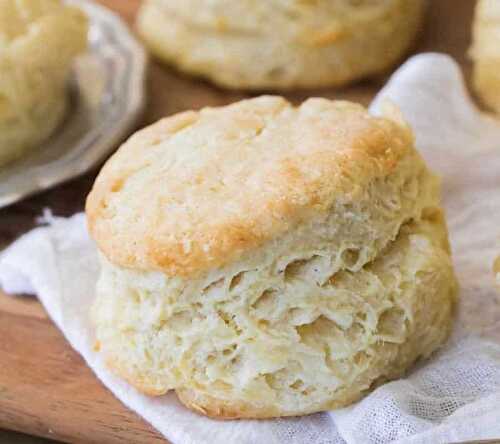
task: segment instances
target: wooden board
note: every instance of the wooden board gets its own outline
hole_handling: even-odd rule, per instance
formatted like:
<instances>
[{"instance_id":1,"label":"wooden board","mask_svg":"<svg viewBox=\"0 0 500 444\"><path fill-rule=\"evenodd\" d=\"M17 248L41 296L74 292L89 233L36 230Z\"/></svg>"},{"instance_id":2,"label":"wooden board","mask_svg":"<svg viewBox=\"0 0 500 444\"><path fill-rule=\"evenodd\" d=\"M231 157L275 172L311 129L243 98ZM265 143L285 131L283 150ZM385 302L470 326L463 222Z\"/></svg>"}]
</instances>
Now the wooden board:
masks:
<instances>
[{"instance_id":1,"label":"wooden board","mask_svg":"<svg viewBox=\"0 0 500 444\"><path fill-rule=\"evenodd\" d=\"M47 317L39 303L31 298L10 298L0 293L0 427L69 442L102 443L146 443L165 442L152 428L136 415L128 410L105 389L86 366L80 356L73 351ZM149 78L150 101L145 114L143 124L152 122L163 116L187 109L228 103L243 98L245 94L218 89L205 82L179 75L172 70L152 63ZM469 45L470 26L474 0L430 0L431 7L423 34L415 52L432 51L446 52L460 62L467 76L471 69L466 58L466 50ZM83 209L84 200L97 173L93 172L83 177L0 211L0 247L5 246L21 233L32 227L36 216L40 215L44 207L49 207L58 215L69 215ZM361 83L340 91L324 90L295 92L286 96L296 102L312 95L353 100L367 105L386 79L380 78L374 81ZM133 23L139 0L100 0L107 6L121 14L129 23Z\"/></svg>"}]
</instances>

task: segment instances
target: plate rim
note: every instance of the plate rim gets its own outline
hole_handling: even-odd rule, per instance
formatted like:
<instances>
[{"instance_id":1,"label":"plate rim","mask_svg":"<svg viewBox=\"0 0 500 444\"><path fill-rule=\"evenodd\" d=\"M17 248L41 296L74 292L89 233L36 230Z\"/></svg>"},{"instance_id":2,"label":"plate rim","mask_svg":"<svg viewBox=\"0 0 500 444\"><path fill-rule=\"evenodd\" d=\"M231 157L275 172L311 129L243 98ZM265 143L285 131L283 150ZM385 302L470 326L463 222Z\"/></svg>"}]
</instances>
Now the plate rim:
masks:
<instances>
[{"instance_id":1,"label":"plate rim","mask_svg":"<svg viewBox=\"0 0 500 444\"><path fill-rule=\"evenodd\" d=\"M93 18L98 18L97 23L104 21L116 30L123 47L128 49L132 55L134 62L130 64L129 81L127 85L131 86L128 91L127 110L115 123L112 133L108 135L102 150L94 150L89 149L80 157L62 165L65 161L65 154L53 160L41 165L35 165L25 170L27 174L31 173L32 180L26 181L23 188L0 193L0 208L4 208L30 196L49 189L86 173L108 156L117 148L118 144L124 140L137 123L145 108L146 102L146 81L149 58L145 49L140 43L127 24L118 14L102 5L94 3L90 0L66 0L65 3L77 6L86 12L91 23ZM98 141L103 135L102 127L98 126L74 141L79 144L86 137L94 137L93 141L88 144L89 148ZM48 169L51 174L46 174Z\"/></svg>"}]
</instances>

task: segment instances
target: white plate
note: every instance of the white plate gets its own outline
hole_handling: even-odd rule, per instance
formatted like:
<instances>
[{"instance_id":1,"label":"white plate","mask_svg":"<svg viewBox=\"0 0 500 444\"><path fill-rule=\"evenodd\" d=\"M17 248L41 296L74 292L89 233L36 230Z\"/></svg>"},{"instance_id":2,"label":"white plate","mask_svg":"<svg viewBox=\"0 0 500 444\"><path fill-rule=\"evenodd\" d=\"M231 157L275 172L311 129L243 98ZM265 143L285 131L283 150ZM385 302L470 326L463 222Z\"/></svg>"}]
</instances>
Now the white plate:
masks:
<instances>
[{"instance_id":1,"label":"white plate","mask_svg":"<svg viewBox=\"0 0 500 444\"><path fill-rule=\"evenodd\" d=\"M70 83L71 106L65 120L50 138L39 147L24 157L0 170L0 207L4 207L36 192L41 191L86 172L110 154L117 146L133 129L143 109L145 100L145 75L147 60L145 51L132 34L125 23L116 15L107 9L88 0L68 0L69 3L79 6L86 12L90 20L89 41L89 51L76 59L73 77Z\"/></svg>"}]
</instances>

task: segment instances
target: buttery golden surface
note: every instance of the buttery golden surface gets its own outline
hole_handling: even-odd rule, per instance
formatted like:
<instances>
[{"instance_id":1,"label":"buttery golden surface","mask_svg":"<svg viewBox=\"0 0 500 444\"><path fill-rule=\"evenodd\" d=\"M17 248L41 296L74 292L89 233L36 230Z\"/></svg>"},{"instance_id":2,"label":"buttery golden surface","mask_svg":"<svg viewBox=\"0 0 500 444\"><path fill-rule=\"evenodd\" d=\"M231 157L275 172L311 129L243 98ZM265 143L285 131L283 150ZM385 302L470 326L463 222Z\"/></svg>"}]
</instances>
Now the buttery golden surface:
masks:
<instances>
[{"instance_id":1,"label":"buttery golden surface","mask_svg":"<svg viewBox=\"0 0 500 444\"><path fill-rule=\"evenodd\" d=\"M146 44L155 55L187 72L203 76L225 87L249 89L336 86L388 69L402 56L416 36L424 14L425 0L363 0L354 2L349 0L241 0L237 1L227 0L145 0L138 16L138 31Z\"/></svg>"},{"instance_id":2,"label":"buttery golden surface","mask_svg":"<svg viewBox=\"0 0 500 444\"><path fill-rule=\"evenodd\" d=\"M368 207L365 219L338 222L348 230L351 224L361 231L371 231L366 225L375 217L381 218L373 222L381 232L386 232L384 243L397 232L398 224L412 213L414 201L403 202L401 207L384 209L385 214L374 215L369 201L379 192L403 201L399 187L424 170L424 165L412 147L412 136L409 130L390 120L371 117L361 106L345 102L334 102L323 99L309 99L296 109L280 97L263 96L224 107L184 113L165 119L139 132L120 148L102 170L87 201L87 211L90 229L100 248L109 259L118 265L145 270L159 270L171 275L195 275L223 265L316 217L325 218L333 205L363 203ZM397 174L397 184L386 183L383 179L393 173ZM357 245L367 241L360 235Z\"/></svg>"}]
</instances>

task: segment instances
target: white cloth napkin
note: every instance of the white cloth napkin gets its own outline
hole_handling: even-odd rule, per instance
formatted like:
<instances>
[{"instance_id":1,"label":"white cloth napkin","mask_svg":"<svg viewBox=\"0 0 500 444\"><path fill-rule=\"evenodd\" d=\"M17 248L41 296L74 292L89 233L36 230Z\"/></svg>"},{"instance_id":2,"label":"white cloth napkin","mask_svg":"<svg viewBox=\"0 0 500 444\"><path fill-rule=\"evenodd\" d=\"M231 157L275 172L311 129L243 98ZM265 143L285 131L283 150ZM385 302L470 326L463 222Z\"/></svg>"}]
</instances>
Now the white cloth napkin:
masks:
<instances>
[{"instance_id":1,"label":"white cloth napkin","mask_svg":"<svg viewBox=\"0 0 500 444\"><path fill-rule=\"evenodd\" d=\"M20 238L0 255L0 283L7 293L36 293L55 323L107 388L126 405L141 415L174 444L236 443L241 444L290 444L441 443L472 439L500 438L500 297L495 288L491 267L495 254L500 252L500 122L479 112L468 98L458 65L446 55L426 54L412 58L400 68L373 103L372 112L376 114L387 97L398 105L415 130L417 145L432 168L443 176L444 202L447 211L455 265L461 287L461 297L456 330L450 342L430 360L419 365L406 378L383 385L357 404L341 410L299 418L258 421L216 421L195 414L182 407L173 394L155 398L144 396L106 370L100 355L92 350L93 339L88 315L98 271L95 246L88 236L84 214L78 214L68 219L45 216L46 226L38 228Z\"/></svg>"}]
</instances>

